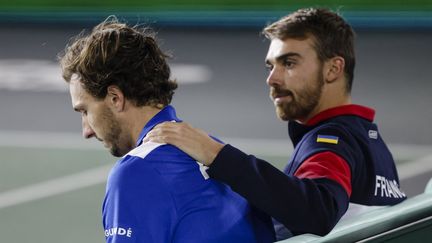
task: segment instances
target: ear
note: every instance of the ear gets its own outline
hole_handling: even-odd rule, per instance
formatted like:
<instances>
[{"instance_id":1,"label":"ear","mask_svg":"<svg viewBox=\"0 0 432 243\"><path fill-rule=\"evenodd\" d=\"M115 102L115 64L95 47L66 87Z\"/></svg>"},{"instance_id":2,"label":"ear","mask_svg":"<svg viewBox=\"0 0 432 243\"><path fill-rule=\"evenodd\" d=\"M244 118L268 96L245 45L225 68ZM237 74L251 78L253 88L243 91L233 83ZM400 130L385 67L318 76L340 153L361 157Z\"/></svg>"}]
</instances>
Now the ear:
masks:
<instances>
[{"instance_id":1,"label":"ear","mask_svg":"<svg viewBox=\"0 0 432 243\"><path fill-rule=\"evenodd\" d=\"M344 76L344 72L345 62L344 58L340 57L341 56L336 56L326 61L325 70L324 76L326 81L329 83L331 83L339 79L339 78Z\"/></svg>"},{"instance_id":2,"label":"ear","mask_svg":"<svg viewBox=\"0 0 432 243\"><path fill-rule=\"evenodd\" d=\"M115 110L119 112L123 111L124 110L126 101L123 93L118 86L114 85L110 85L107 89L107 95L105 99L109 106L110 106Z\"/></svg>"}]
</instances>

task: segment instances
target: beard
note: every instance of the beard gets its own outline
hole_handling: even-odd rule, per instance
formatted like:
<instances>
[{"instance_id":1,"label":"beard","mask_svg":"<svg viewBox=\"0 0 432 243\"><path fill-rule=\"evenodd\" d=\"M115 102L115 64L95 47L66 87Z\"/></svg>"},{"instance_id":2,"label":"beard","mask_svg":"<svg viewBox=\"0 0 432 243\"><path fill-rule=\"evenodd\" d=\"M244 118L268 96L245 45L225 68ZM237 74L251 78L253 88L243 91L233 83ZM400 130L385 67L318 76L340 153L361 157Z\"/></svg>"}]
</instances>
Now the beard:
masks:
<instances>
[{"instance_id":1,"label":"beard","mask_svg":"<svg viewBox=\"0 0 432 243\"><path fill-rule=\"evenodd\" d=\"M111 154L116 157L120 157L129 152L132 146L126 143L127 139L122 139L122 135L125 135L122 130L120 123L114 116L113 112L109 108L105 108L101 116L102 121L106 124L105 128L105 132L104 141L112 146L109 149Z\"/></svg>"},{"instance_id":2,"label":"beard","mask_svg":"<svg viewBox=\"0 0 432 243\"><path fill-rule=\"evenodd\" d=\"M291 100L288 102L286 102L276 105L276 111L277 115L280 119L285 121L294 120L301 120L307 118L311 113L315 109L319 102L322 94L322 88L324 84L324 80L323 76L321 68L317 74L316 82L310 85L306 86L299 90L295 92L277 87L271 87L271 97L282 96L291 96Z\"/></svg>"}]
</instances>

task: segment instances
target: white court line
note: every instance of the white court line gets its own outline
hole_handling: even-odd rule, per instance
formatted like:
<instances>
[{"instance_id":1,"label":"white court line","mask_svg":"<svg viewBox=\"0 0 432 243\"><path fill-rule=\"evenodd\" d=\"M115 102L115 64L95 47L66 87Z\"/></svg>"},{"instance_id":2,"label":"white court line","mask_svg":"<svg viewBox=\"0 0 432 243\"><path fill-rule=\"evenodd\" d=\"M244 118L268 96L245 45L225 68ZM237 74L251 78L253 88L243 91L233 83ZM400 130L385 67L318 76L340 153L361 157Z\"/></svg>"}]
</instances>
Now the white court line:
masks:
<instances>
[{"instance_id":1,"label":"white court line","mask_svg":"<svg viewBox=\"0 0 432 243\"><path fill-rule=\"evenodd\" d=\"M85 139L81 136L80 132L75 133L59 132L30 131L0 130L0 146L9 146L27 148L42 148L65 149L92 150L100 150L105 149L101 143L95 139Z\"/></svg>"},{"instance_id":2,"label":"white court line","mask_svg":"<svg viewBox=\"0 0 432 243\"><path fill-rule=\"evenodd\" d=\"M24 131L4 130L0 130L0 146L10 146L34 148L48 148L69 149L92 150L106 150L101 143L94 139L87 140L82 137L79 130L77 133L65 132ZM293 151L293 147L289 139L267 139L222 137L221 140L234 146L248 153L270 156L274 156L289 157ZM417 160L432 154L432 145L416 145L394 144L388 144L389 147L396 159L403 160Z\"/></svg>"},{"instance_id":3,"label":"white court line","mask_svg":"<svg viewBox=\"0 0 432 243\"><path fill-rule=\"evenodd\" d=\"M62 79L60 65L56 62L47 60L25 59L0 59L0 89L20 91L24 90L37 91L66 92L67 90L67 84ZM180 84L191 84L208 82L212 77L212 70L207 66L200 64L170 63L171 73L171 78L175 79Z\"/></svg>"},{"instance_id":4,"label":"white court line","mask_svg":"<svg viewBox=\"0 0 432 243\"><path fill-rule=\"evenodd\" d=\"M65 132L24 131L4 130L0 130L0 146L10 146L36 148L80 149L81 150L105 150L102 144L95 139L86 140L81 135L79 130L77 133ZM226 143L229 143L247 153L271 156L287 157L291 155L293 148L292 143L288 139L267 139L222 137L220 139ZM390 144L389 147L396 159L403 160L414 160L432 154L432 145L414 145Z\"/></svg>"},{"instance_id":5,"label":"white court line","mask_svg":"<svg viewBox=\"0 0 432 243\"><path fill-rule=\"evenodd\" d=\"M105 183L107 176L112 165L106 165L78 173L46 181L15 189L0 193L0 209L49 197L80 189L103 183Z\"/></svg>"},{"instance_id":6,"label":"white court line","mask_svg":"<svg viewBox=\"0 0 432 243\"><path fill-rule=\"evenodd\" d=\"M79 130L77 133L65 132L24 131L0 130L0 146L10 146L34 148L49 148L68 149L91 150L106 150L101 143L94 139L87 140L82 137ZM293 150L292 143L288 139L267 139L222 137L220 139L226 143L229 143L247 153L271 156L289 157ZM389 147L396 159L403 160L416 160L432 154L432 145L415 145L393 144L388 144Z\"/></svg>"},{"instance_id":7,"label":"white court line","mask_svg":"<svg viewBox=\"0 0 432 243\"><path fill-rule=\"evenodd\" d=\"M112 165L107 165L82 172L51 180L0 193L0 209L11 206L52 196L91 186L105 182L110 169ZM79 134L65 133L41 132L5 131L0 131L0 146L15 146L20 147L43 148L82 149L104 149L102 145L94 140L84 140ZM399 174L401 179L409 178L428 171L432 171L432 151L431 146L399 145L388 145L395 155L399 154L403 157L412 156L413 161L408 162L398 165ZM232 138L223 138L222 140L235 146L247 153L288 157L292 151L292 146L288 139L284 140L280 139L254 139ZM44 140L35 139L42 136Z\"/></svg>"}]
</instances>

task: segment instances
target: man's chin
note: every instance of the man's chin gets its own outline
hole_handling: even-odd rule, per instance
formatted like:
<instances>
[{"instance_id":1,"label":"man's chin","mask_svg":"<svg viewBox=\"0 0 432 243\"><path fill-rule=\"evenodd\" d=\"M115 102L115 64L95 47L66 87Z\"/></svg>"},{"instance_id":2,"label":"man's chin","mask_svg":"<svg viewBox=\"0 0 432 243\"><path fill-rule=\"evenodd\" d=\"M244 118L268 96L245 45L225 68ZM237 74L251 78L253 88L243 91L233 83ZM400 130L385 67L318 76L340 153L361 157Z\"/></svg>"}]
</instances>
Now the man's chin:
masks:
<instances>
[{"instance_id":1,"label":"man's chin","mask_svg":"<svg viewBox=\"0 0 432 243\"><path fill-rule=\"evenodd\" d=\"M125 155L127 153L123 153L117 150L110 149L110 153L115 157L121 157Z\"/></svg>"},{"instance_id":2,"label":"man's chin","mask_svg":"<svg viewBox=\"0 0 432 243\"><path fill-rule=\"evenodd\" d=\"M117 157L121 157L125 155L128 151L123 150L116 146L110 146L112 147L105 146L110 149L109 150L109 151L113 156Z\"/></svg>"},{"instance_id":3,"label":"man's chin","mask_svg":"<svg viewBox=\"0 0 432 243\"><path fill-rule=\"evenodd\" d=\"M283 109L279 107L276 107L276 113L277 117L283 121L287 121L291 120L291 117L286 113L285 113Z\"/></svg>"}]
</instances>

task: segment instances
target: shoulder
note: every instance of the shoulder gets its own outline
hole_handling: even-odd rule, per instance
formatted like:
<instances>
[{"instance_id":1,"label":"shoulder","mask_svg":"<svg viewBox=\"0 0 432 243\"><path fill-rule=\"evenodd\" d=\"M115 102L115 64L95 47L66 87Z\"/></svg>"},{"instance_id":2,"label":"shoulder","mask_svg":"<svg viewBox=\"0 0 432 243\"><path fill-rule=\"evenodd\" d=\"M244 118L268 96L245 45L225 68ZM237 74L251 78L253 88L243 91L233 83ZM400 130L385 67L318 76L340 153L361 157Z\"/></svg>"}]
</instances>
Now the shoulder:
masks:
<instances>
[{"instance_id":1,"label":"shoulder","mask_svg":"<svg viewBox=\"0 0 432 243\"><path fill-rule=\"evenodd\" d=\"M139 160L141 159L148 162L177 161L195 161L191 157L176 147L168 144L157 143L151 142L147 142L141 144L141 145L132 150L122 158L126 159Z\"/></svg>"},{"instance_id":2,"label":"shoulder","mask_svg":"<svg viewBox=\"0 0 432 243\"><path fill-rule=\"evenodd\" d=\"M169 190L177 191L179 187L181 189L186 182L191 188L191 183L197 185L201 184L205 177L198 163L192 158L176 147L168 144L150 143L144 143L131 151L119 161L113 170L112 177L127 181L140 180L139 183L151 180L158 181L162 186L162 184Z\"/></svg>"},{"instance_id":3,"label":"shoulder","mask_svg":"<svg viewBox=\"0 0 432 243\"><path fill-rule=\"evenodd\" d=\"M166 144L150 142L146 142L141 144L140 145L129 152L122 158L124 159L130 157L132 157L144 159L152 152L156 150L158 148Z\"/></svg>"},{"instance_id":4,"label":"shoulder","mask_svg":"<svg viewBox=\"0 0 432 243\"><path fill-rule=\"evenodd\" d=\"M353 135L349 131L345 125L338 123L327 123L316 127L306 134L304 140L319 147L322 146L327 147L325 146L339 145L343 143L351 143L353 139Z\"/></svg>"},{"instance_id":5,"label":"shoulder","mask_svg":"<svg viewBox=\"0 0 432 243\"><path fill-rule=\"evenodd\" d=\"M143 143L129 152L118 161L116 167L120 170L132 170L136 172L143 170L147 170L154 169L163 164L184 161L193 161L193 159L183 152L177 148L171 145L151 142L146 142L148 143Z\"/></svg>"},{"instance_id":6,"label":"shoulder","mask_svg":"<svg viewBox=\"0 0 432 243\"><path fill-rule=\"evenodd\" d=\"M340 156L349 162L354 162L358 156L360 149L357 143L356 139L346 126L342 124L338 123L326 123L313 129L305 135L301 144L298 149L301 156L302 154L302 159L303 160L314 154L327 151L332 152Z\"/></svg>"},{"instance_id":7,"label":"shoulder","mask_svg":"<svg viewBox=\"0 0 432 243\"><path fill-rule=\"evenodd\" d=\"M140 185L147 185L152 184L160 180L160 176L156 172L151 164L147 159L148 155L155 151L164 144L150 143L145 143L135 148L121 158L115 165L112 169L108 178L108 187L136 187Z\"/></svg>"},{"instance_id":8,"label":"shoulder","mask_svg":"<svg viewBox=\"0 0 432 243\"><path fill-rule=\"evenodd\" d=\"M106 194L104 204L104 208L116 211L122 211L123 214L130 215L122 209L127 208L129 210L137 210L133 212L138 215L144 212L141 208L146 207L152 207L150 208L161 207L166 208L167 205L172 207L172 188L166 184L163 178L144 157L139 157L145 152L141 151L136 157L129 154L120 159L112 169L108 178L106 189Z\"/></svg>"}]
</instances>

